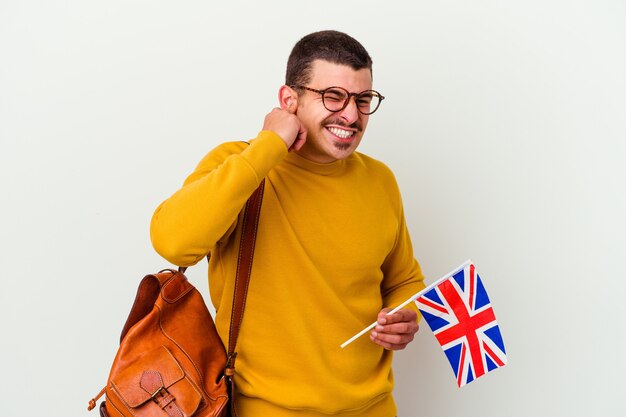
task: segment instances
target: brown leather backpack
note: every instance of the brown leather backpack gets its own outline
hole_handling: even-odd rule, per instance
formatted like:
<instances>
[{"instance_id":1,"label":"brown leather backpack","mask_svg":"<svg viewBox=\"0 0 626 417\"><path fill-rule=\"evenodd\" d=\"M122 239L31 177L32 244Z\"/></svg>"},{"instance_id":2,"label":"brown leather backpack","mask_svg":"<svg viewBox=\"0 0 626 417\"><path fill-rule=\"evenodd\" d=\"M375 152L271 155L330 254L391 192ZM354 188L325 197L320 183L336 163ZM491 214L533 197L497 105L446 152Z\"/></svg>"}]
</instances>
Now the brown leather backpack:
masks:
<instances>
[{"instance_id":1,"label":"brown leather backpack","mask_svg":"<svg viewBox=\"0 0 626 417\"><path fill-rule=\"evenodd\" d=\"M112 366L107 385L90 403L88 410L94 409L99 397L106 393L106 400L100 404L101 417L224 417L235 412L232 400L236 342L242 319L254 251L254 246L264 186L263 181L248 201L244 211L230 332L228 353L217 333L213 320L199 292L185 277L183 267L178 270L167 270L145 276L139 286L136 298L121 335L120 346Z\"/></svg>"}]
</instances>

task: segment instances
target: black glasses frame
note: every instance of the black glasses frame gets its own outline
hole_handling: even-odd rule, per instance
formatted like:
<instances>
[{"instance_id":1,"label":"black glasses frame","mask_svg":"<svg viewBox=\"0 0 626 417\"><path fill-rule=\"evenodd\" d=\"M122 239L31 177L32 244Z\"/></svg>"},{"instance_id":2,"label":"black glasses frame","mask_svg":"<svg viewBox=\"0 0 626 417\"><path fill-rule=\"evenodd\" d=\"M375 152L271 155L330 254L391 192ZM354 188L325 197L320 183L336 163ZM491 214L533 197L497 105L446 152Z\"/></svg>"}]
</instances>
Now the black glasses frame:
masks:
<instances>
[{"instance_id":1,"label":"black glasses frame","mask_svg":"<svg viewBox=\"0 0 626 417\"><path fill-rule=\"evenodd\" d=\"M302 89L317 93L321 95L323 105L329 112L339 112L345 109L349 102L351 97L354 97L357 110L364 115L371 115L379 108L382 101L386 98L375 90L366 90L359 93L352 93L342 87L334 86L321 90L299 85L292 85L289 87L296 89ZM341 108L333 110L328 108L325 101L325 95L328 91L335 89L343 90L346 94L346 98ZM376 107L368 112L365 112L359 107L358 102L359 98L366 95L378 97Z\"/></svg>"}]
</instances>

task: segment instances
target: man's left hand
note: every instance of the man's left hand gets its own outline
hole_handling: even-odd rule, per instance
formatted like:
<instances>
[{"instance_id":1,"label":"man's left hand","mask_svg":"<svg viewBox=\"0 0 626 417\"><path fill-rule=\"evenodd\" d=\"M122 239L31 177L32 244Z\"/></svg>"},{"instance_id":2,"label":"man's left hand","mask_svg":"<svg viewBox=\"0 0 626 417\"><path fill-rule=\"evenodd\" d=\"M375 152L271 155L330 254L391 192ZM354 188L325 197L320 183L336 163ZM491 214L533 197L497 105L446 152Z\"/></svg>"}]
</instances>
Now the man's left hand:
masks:
<instances>
[{"instance_id":1,"label":"man's left hand","mask_svg":"<svg viewBox=\"0 0 626 417\"><path fill-rule=\"evenodd\" d=\"M391 315L386 315L392 309L384 308L378 315L376 326L370 335L370 339L374 342L389 350L400 350L405 348L413 339L419 327L417 323L417 313L409 309L402 309Z\"/></svg>"}]
</instances>

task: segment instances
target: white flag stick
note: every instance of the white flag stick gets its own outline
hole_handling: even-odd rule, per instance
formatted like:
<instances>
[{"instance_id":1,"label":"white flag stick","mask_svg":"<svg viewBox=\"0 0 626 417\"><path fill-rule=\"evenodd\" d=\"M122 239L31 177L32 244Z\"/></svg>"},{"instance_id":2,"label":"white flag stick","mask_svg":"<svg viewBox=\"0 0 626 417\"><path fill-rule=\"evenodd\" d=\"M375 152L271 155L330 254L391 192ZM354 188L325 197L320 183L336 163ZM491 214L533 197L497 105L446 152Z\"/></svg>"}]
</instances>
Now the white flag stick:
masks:
<instances>
[{"instance_id":1,"label":"white flag stick","mask_svg":"<svg viewBox=\"0 0 626 417\"><path fill-rule=\"evenodd\" d=\"M387 313L387 315L391 315L395 313L404 307L409 304L422 295L441 283L443 281L447 279L451 276L466 268L470 263L471 265L471 260L467 260L463 264L447 274L440 278L432 284L426 288L415 294L394 309ZM345 348L349 344L371 330L377 325L377 321L376 321L364 329L342 344L341 343L341 348Z\"/></svg>"}]
</instances>

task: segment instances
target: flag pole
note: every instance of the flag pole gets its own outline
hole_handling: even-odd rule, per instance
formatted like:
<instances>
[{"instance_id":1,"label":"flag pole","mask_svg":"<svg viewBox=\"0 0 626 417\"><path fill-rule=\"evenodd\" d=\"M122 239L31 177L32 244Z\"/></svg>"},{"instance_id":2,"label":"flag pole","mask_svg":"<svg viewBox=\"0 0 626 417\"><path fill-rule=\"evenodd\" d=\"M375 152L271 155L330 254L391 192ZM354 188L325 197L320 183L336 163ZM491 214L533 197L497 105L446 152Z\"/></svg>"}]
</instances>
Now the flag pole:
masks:
<instances>
[{"instance_id":1,"label":"flag pole","mask_svg":"<svg viewBox=\"0 0 626 417\"><path fill-rule=\"evenodd\" d=\"M404 302L392 310L387 313L387 315L391 315L395 313L404 307L412 302L420 296L427 292L439 284L446 279L464 269L470 264L472 263L471 260L466 260L463 264L447 274L443 276L433 283L424 289L415 294L408 299ZM370 331L377 325L377 321L376 321L340 345L342 349L369 331Z\"/></svg>"}]
</instances>

